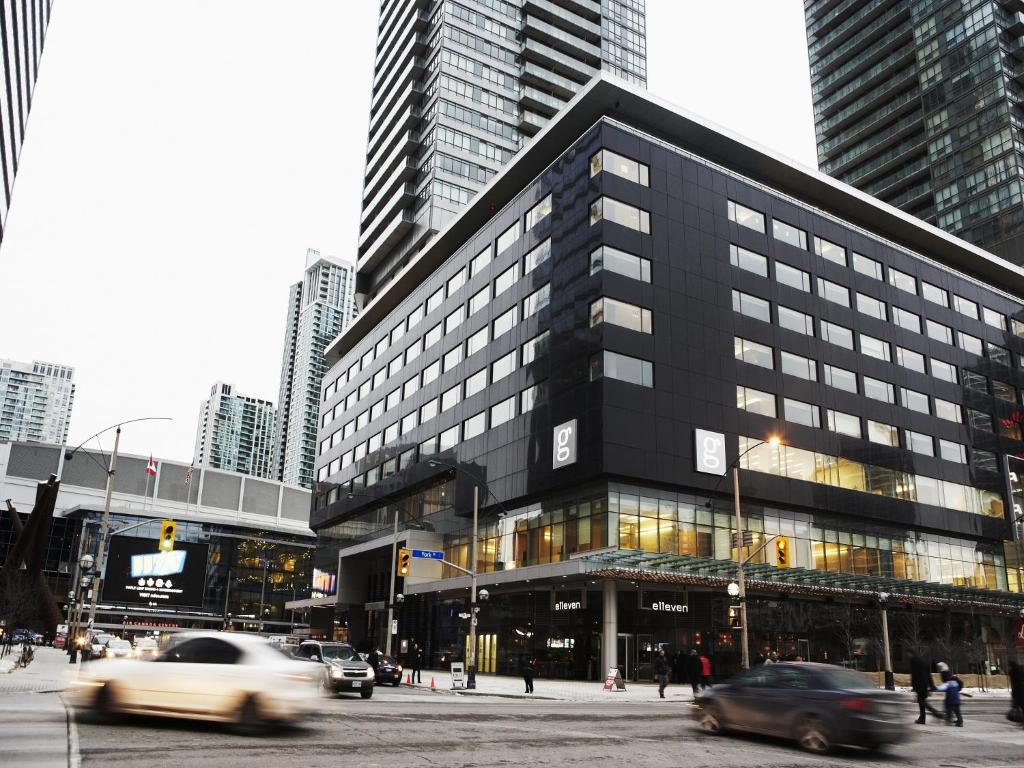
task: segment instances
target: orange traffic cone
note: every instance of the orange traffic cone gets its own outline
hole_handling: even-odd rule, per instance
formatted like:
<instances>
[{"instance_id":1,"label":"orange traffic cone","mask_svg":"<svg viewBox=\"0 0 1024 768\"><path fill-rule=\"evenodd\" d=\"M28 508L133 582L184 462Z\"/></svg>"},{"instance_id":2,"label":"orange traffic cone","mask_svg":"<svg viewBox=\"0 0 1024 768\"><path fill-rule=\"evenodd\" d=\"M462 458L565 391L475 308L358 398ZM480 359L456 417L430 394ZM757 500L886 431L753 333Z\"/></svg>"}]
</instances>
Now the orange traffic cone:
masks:
<instances>
[{"instance_id":1,"label":"orange traffic cone","mask_svg":"<svg viewBox=\"0 0 1024 768\"><path fill-rule=\"evenodd\" d=\"M409 673L408 675L407 673L406 684L408 685L412 685L411 677L411 673Z\"/></svg>"},{"instance_id":2,"label":"orange traffic cone","mask_svg":"<svg viewBox=\"0 0 1024 768\"><path fill-rule=\"evenodd\" d=\"M436 690L436 686L434 677L431 677L430 688L431 691Z\"/></svg>"}]
</instances>

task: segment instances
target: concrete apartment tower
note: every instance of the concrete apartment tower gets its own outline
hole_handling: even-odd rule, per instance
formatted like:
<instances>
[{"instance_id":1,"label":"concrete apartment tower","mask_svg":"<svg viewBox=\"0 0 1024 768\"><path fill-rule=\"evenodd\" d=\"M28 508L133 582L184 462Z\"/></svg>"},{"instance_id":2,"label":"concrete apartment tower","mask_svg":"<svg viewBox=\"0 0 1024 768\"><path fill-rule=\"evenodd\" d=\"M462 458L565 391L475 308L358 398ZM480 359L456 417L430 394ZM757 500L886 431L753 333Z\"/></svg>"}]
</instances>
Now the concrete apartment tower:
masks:
<instances>
[{"instance_id":1,"label":"concrete apartment tower","mask_svg":"<svg viewBox=\"0 0 1024 768\"><path fill-rule=\"evenodd\" d=\"M382 0L380 7L358 250L359 292L371 297L402 268L433 234L444 228L474 196L598 71L605 70L634 83L646 86L645 3L641 0L546 0L462 2L447 0Z\"/></svg>"},{"instance_id":2,"label":"concrete apartment tower","mask_svg":"<svg viewBox=\"0 0 1024 768\"><path fill-rule=\"evenodd\" d=\"M982 3L876 1L859 3L811 0L805 6L818 155L821 171L1017 264L1024 264L1024 190L1019 179L1024 168L1024 2L1005 0Z\"/></svg>"},{"instance_id":3,"label":"concrete apartment tower","mask_svg":"<svg viewBox=\"0 0 1024 768\"><path fill-rule=\"evenodd\" d=\"M217 381L211 388L210 398L201 403L194 458L195 465L238 472L262 478L272 478L274 465L273 455L275 412L271 402L236 393L232 385Z\"/></svg>"},{"instance_id":4,"label":"concrete apartment tower","mask_svg":"<svg viewBox=\"0 0 1024 768\"><path fill-rule=\"evenodd\" d=\"M75 392L73 378L74 368L42 361L26 363L9 360L0 360L0 442L18 441L62 444L66 442Z\"/></svg>"},{"instance_id":5,"label":"concrete apartment tower","mask_svg":"<svg viewBox=\"0 0 1024 768\"><path fill-rule=\"evenodd\" d=\"M3 238L7 212L10 206L21 147L24 139L33 93L49 19L52 0L24 0L16 2L4 0L0 5L0 69L4 98L0 98L0 202L0 243Z\"/></svg>"},{"instance_id":6,"label":"concrete apartment tower","mask_svg":"<svg viewBox=\"0 0 1024 768\"><path fill-rule=\"evenodd\" d=\"M280 379L279 404L274 449L275 478L286 483L308 487L312 486L322 380L326 367L323 357L324 349L347 325L355 315L354 285L355 269L352 264L326 256L313 249L308 249L303 280L290 287Z\"/></svg>"}]
</instances>

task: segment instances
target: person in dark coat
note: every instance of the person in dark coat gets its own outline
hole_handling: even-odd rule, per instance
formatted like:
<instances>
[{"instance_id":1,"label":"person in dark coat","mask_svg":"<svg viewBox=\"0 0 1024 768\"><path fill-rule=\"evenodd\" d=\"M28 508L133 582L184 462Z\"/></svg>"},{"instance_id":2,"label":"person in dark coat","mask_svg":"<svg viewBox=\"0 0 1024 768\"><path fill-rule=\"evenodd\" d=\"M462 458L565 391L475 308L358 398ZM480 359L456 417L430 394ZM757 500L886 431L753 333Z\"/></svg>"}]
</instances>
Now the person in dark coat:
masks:
<instances>
[{"instance_id":1,"label":"person in dark coat","mask_svg":"<svg viewBox=\"0 0 1024 768\"><path fill-rule=\"evenodd\" d=\"M410 664L411 668L410 677L410 682L414 684L418 682L422 682L421 672L424 657L422 648L416 643L410 656Z\"/></svg>"},{"instance_id":2,"label":"person in dark coat","mask_svg":"<svg viewBox=\"0 0 1024 768\"><path fill-rule=\"evenodd\" d=\"M655 678L659 686L659 694L660 698L665 698L664 691L668 684L670 669L670 664L665 650L661 649L655 658L654 663L654 670Z\"/></svg>"},{"instance_id":3,"label":"person in dark coat","mask_svg":"<svg viewBox=\"0 0 1024 768\"><path fill-rule=\"evenodd\" d=\"M532 694L534 691L534 679L536 672L536 667L533 659L527 659L522 668L522 674L525 685L525 693Z\"/></svg>"},{"instance_id":4,"label":"person in dark coat","mask_svg":"<svg viewBox=\"0 0 1024 768\"><path fill-rule=\"evenodd\" d=\"M928 662L914 652L910 652L911 686L916 696L919 708L920 716L915 722L919 724L925 724L926 716L926 710L936 717L944 716L927 702L930 691L935 690Z\"/></svg>"},{"instance_id":5,"label":"person in dark coat","mask_svg":"<svg viewBox=\"0 0 1024 768\"><path fill-rule=\"evenodd\" d=\"M681 683L686 682L685 675L685 661L686 657L683 651L681 650L675 653L672 660L672 683Z\"/></svg>"},{"instance_id":6,"label":"person in dark coat","mask_svg":"<svg viewBox=\"0 0 1024 768\"><path fill-rule=\"evenodd\" d=\"M694 697L698 695L701 678L701 663L700 658L696 649L691 649L689 656L687 658L687 668L686 666L687 679L691 686Z\"/></svg>"},{"instance_id":7,"label":"person in dark coat","mask_svg":"<svg viewBox=\"0 0 1024 768\"><path fill-rule=\"evenodd\" d=\"M1020 715L1024 716L1024 666L1015 661L1010 661L1008 665L1008 673L1011 695L1012 705L1017 708Z\"/></svg>"}]
</instances>

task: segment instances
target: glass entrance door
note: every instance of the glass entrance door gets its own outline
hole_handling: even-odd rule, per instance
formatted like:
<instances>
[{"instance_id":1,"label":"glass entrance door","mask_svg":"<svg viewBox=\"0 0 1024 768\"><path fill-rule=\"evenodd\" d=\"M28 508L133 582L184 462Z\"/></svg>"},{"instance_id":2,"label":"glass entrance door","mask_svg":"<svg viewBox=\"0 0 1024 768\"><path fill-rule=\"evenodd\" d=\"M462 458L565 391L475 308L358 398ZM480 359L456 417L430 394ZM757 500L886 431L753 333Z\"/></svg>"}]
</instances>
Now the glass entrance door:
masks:
<instances>
[{"instance_id":1,"label":"glass entrance door","mask_svg":"<svg viewBox=\"0 0 1024 768\"><path fill-rule=\"evenodd\" d=\"M635 678L630 678L632 679L649 681L654 679L653 665L656 649L652 635L648 634L641 634L637 636L636 649L637 647L637 661L635 673Z\"/></svg>"},{"instance_id":2,"label":"glass entrance door","mask_svg":"<svg viewBox=\"0 0 1024 768\"><path fill-rule=\"evenodd\" d=\"M618 666L622 674L623 680L633 680L635 673L635 641L633 635L621 633L617 635L617 654Z\"/></svg>"}]
</instances>

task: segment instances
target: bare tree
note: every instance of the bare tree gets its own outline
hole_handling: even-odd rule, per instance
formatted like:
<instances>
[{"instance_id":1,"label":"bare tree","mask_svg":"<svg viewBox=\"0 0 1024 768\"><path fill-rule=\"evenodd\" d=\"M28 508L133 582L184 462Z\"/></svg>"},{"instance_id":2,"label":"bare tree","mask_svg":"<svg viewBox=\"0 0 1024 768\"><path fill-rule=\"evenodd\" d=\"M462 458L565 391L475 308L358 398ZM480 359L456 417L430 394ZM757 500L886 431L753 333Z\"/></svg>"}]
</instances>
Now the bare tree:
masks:
<instances>
[{"instance_id":1,"label":"bare tree","mask_svg":"<svg viewBox=\"0 0 1024 768\"><path fill-rule=\"evenodd\" d=\"M33 626L38 623L40 616L39 606L35 591L25 576L20 571L0 575L0 622L5 623L7 634L18 628ZM5 643L5 653L10 647Z\"/></svg>"}]
</instances>

